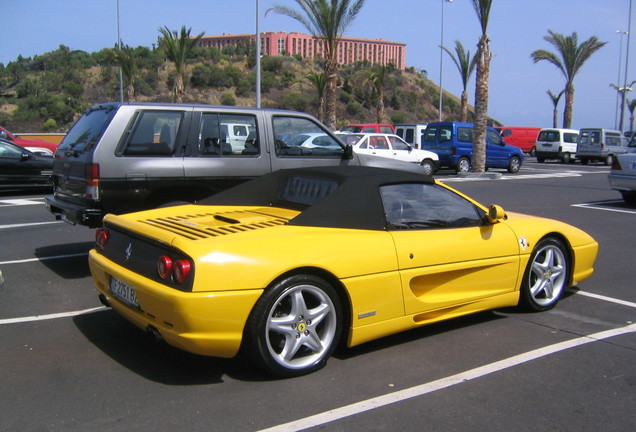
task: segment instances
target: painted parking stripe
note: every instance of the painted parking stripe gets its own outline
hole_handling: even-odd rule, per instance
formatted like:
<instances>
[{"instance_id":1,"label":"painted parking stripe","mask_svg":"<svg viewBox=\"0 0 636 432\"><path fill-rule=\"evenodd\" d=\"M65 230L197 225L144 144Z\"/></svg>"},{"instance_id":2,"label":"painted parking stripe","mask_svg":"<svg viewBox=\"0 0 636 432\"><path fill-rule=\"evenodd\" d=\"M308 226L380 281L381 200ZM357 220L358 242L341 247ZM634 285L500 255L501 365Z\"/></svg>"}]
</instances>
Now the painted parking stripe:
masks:
<instances>
[{"instance_id":1,"label":"painted parking stripe","mask_svg":"<svg viewBox=\"0 0 636 432\"><path fill-rule=\"evenodd\" d=\"M0 230L3 229L22 228L36 226L45 225L56 224L65 223L62 221L49 221L47 222L26 223L18 224L12 224L0 225Z\"/></svg>"},{"instance_id":2,"label":"painted parking stripe","mask_svg":"<svg viewBox=\"0 0 636 432\"><path fill-rule=\"evenodd\" d=\"M636 323L625 327L600 332L540 348L454 375L403 390L391 393L321 413L302 419L262 430L258 432L293 432L324 425L331 422L386 406L441 390L520 365L544 357L563 351L625 334L636 332Z\"/></svg>"},{"instance_id":3,"label":"painted parking stripe","mask_svg":"<svg viewBox=\"0 0 636 432\"><path fill-rule=\"evenodd\" d=\"M104 306L76 311L43 315L5 319L0 319L0 325L9 324L29 322L62 318L72 317L85 314L97 312L108 309Z\"/></svg>"},{"instance_id":4,"label":"painted parking stripe","mask_svg":"<svg viewBox=\"0 0 636 432\"><path fill-rule=\"evenodd\" d=\"M52 256L36 258L30 258L18 260L4 261L0 262L0 265L14 264L18 264L34 262L51 260L60 259L72 258L82 256L88 256L88 252L83 252L81 253L69 254Z\"/></svg>"},{"instance_id":5,"label":"painted parking stripe","mask_svg":"<svg viewBox=\"0 0 636 432\"><path fill-rule=\"evenodd\" d=\"M44 203L43 199L39 200L35 199L10 199L8 200L0 200L0 205L5 206L15 206L36 205L43 205Z\"/></svg>"},{"instance_id":6,"label":"painted parking stripe","mask_svg":"<svg viewBox=\"0 0 636 432\"><path fill-rule=\"evenodd\" d=\"M636 210L620 209L616 208L606 207L608 205L620 204L624 204L624 200L613 200L611 201L603 201L590 203L578 204L572 204L573 207L585 208L604 211L624 213L631 214L636 214Z\"/></svg>"}]
</instances>

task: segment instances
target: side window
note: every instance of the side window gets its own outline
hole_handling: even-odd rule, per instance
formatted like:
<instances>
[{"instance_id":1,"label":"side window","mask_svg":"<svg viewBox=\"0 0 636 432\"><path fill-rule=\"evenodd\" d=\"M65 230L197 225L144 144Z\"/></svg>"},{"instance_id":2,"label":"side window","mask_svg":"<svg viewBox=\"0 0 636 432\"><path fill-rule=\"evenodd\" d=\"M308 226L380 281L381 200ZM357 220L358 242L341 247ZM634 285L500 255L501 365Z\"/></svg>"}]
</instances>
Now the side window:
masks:
<instances>
[{"instance_id":1,"label":"side window","mask_svg":"<svg viewBox=\"0 0 636 432\"><path fill-rule=\"evenodd\" d=\"M600 134L597 130L597 132L592 132L591 135L591 142L595 144L600 143Z\"/></svg>"},{"instance_id":2,"label":"side window","mask_svg":"<svg viewBox=\"0 0 636 432\"><path fill-rule=\"evenodd\" d=\"M322 127L308 119L304 118L280 116L273 117L273 126L275 145L275 152L278 157L326 157L341 158L344 152L343 148L339 142L328 134Z\"/></svg>"},{"instance_id":3,"label":"side window","mask_svg":"<svg viewBox=\"0 0 636 432\"><path fill-rule=\"evenodd\" d=\"M564 133L564 142L571 143L576 143L578 135L574 133Z\"/></svg>"},{"instance_id":4,"label":"side window","mask_svg":"<svg viewBox=\"0 0 636 432\"><path fill-rule=\"evenodd\" d=\"M434 142L436 139L437 133L437 129L439 129L435 126L431 126L426 128L427 129L423 132L424 138L424 142Z\"/></svg>"},{"instance_id":5,"label":"side window","mask_svg":"<svg viewBox=\"0 0 636 432\"><path fill-rule=\"evenodd\" d=\"M123 154L127 156L171 156L174 152L178 134L183 117L183 113L179 111L144 111L140 115L129 138L126 143Z\"/></svg>"},{"instance_id":6,"label":"side window","mask_svg":"<svg viewBox=\"0 0 636 432\"><path fill-rule=\"evenodd\" d=\"M373 136L369 138L371 148L377 149L380 150L388 150L389 148L388 142L384 136Z\"/></svg>"},{"instance_id":7,"label":"side window","mask_svg":"<svg viewBox=\"0 0 636 432\"><path fill-rule=\"evenodd\" d=\"M392 134L393 132L393 130L388 126L380 126L379 128L379 132L384 133Z\"/></svg>"},{"instance_id":8,"label":"side window","mask_svg":"<svg viewBox=\"0 0 636 432\"><path fill-rule=\"evenodd\" d=\"M20 151L20 149L14 147L0 142L0 158L16 159L20 159L22 156L22 151Z\"/></svg>"},{"instance_id":9,"label":"side window","mask_svg":"<svg viewBox=\"0 0 636 432\"><path fill-rule=\"evenodd\" d=\"M389 136L388 138L391 145L394 151L395 150L408 151L410 147L403 141L397 138L398 137Z\"/></svg>"},{"instance_id":10,"label":"side window","mask_svg":"<svg viewBox=\"0 0 636 432\"><path fill-rule=\"evenodd\" d=\"M464 127L459 127L457 130L458 140L462 142L472 142L473 140L473 130L472 128Z\"/></svg>"},{"instance_id":11,"label":"side window","mask_svg":"<svg viewBox=\"0 0 636 432\"><path fill-rule=\"evenodd\" d=\"M361 130L361 132L366 133L371 133L376 132L375 127L363 127Z\"/></svg>"},{"instance_id":12,"label":"side window","mask_svg":"<svg viewBox=\"0 0 636 432\"><path fill-rule=\"evenodd\" d=\"M409 184L384 185L380 189L382 200L389 229L426 229L472 227L483 225L484 213L466 199L445 188L435 184Z\"/></svg>"},{"instance_id":13,"label":"side window","mask_svg":"<svg viewBox=\"0 0 636 432\"><path fill-rule=\"evenodd\" d=\"M363 137L360 141L362 141L359 146L360 149L368 149L369 145L369 140L367 137Z\"/></svg>"},{"instance_id":14,"label":"side window","mask_svg":"<svg viewBox=\"0 0 636 432\"><path fill-rule=\"evenodd\" d=\"M497 133L494 131L489 129L488 131L487 129L487 136L489 141L493 144L502 146L504 143L501 136Z\"/></svg>"},{"instance_id":15,"label":"side window","mask_svg":"<svg viewBox=\"0 0 636 432\"><path fill-rule=\"evenodd\" d=\"M258 140L258 133L255 117L251 115L237 114L207 113L202 113L198 136L199 140L198 146L200 154L207 156L252 156L260 154L260 148Z\"/></svg>"},{"instance_id":16,"label":"side window","mask_svg":"<svg viewBox=\"0 0 636 432\"><path fill-rule=\"evenodd\" d=\"M503 129L501 132L500 136L506 138L504 137L508 137L512 135L512 131L509 129Z\"/></svg>"},{"instance_id":17,"label":"side window","mask_svg":"<svg viewBox=\"0 0 636 432\"><path fill-rule=\"evenodd\" d=\"M408 143L413 144L414 142L414 130L409 128L406 131L405 137L401 137Z\"/></svg>"},{"instance_id":18,"label":"side window","mask_svg":"<svg viewBox=\"0 0 636 432\"><path fill-rule=\"evenodd\" d=\"M439 132L439 141L442 142L450 141L452 138L452 127L450 126L441 126Z\"/></svg>"}]
</instances>

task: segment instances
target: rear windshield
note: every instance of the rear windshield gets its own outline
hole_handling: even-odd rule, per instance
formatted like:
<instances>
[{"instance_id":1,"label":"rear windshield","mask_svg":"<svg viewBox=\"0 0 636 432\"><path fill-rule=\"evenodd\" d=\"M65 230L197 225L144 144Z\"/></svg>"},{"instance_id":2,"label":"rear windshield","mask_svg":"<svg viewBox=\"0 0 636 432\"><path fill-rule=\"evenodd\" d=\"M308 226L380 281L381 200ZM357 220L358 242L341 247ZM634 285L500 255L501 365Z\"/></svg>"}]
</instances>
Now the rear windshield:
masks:
<instances>
[{"instance_id":1,"label":"rear windshield","mask_svg":"<svg viewBox=\"0 0 636 432\"><path fill-rule=\"evenodd\" d=\"M538 136L537 139L539 141L552 142L556 142L560 141L560 132L558 131L541 131ZM576 140L576 135L575 138Z\"/></svg>"},{"instance_id":2,"label":"rear windshield","mask_svg":"<svg viewBox=\"0 0 636 432\"><path fill-rule=\"evenodd\" d=\"M116 109L110 107L106 109L99 109L87 111L75 124L68 133L60 144L59 149L63 150L86 151L90 150L98 141L100 137L116 113Z\"/></svg>"}]
</instances>

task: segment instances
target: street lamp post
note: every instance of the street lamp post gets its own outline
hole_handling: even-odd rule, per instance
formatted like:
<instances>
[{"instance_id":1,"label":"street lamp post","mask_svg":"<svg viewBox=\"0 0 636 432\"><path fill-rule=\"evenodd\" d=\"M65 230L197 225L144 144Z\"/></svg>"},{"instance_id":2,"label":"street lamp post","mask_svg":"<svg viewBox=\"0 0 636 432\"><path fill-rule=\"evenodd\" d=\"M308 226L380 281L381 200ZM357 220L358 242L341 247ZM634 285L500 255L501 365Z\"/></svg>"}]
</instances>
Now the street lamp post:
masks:
<instances>
[{"instance_id":1,"label":"street lamp post","mask_svg":"<svg viewBox=\"0 0 636 432\"><path fill-rule=\"evenodd\" d=\"M260 61L261 49L261 45L259 25L259 10L260 12L259 4L259 0L256 0L256 44L255 51L256 61L255 65L256 69L256 108L261 108L261 66Z\"/></svg>"},{"instance_id":2,"label":"street lamp post","mask_svg":"<svg viewBox=\"0 0 636 432\"><path fill-rule=\"evenodd\" d=\"M439 83L439 121L442 121L443 97L443 89L442 85L443 81L443 57L444 35L444 3L446 2L450 3L454 0L441 0L441 18L440 41L440 55L439 76L440 74Z\"/></svg>"},{"instance_id":3,"label":"street lamp post","mask_svg":"<svg viewBox=\"0 0 636 432\"><path fill-rule=\"evenodd\" d=\"M617 83L617 87L620 86L621 78L622 60L623 40L623 36L628 34L628 31L617 30L615 31L620 37L619 49L618 70ZM615 119L615 129L618 129L618 115L620 102L622 101L620 97L620 92L617 92L616 102Z\"/></svg>"},{"instance_id":4,"label":"street lamp post","mask_svg":"<svg viewBox=\"0 0 636 432\"><path fill-rule=\"evenodd\" d=\"M632 6L632 0L630 0L629 7L628 21L627 40L626 56L624 78L624 82L623 89L627 90L629 86L627 80L629 61L630 42L631 34L631 28ZM622 99L620 119L620 129L621 133L624 132L624 114L626 106L626 97L623 97Z\"/></svg>"},{"instance_id":5,"label":"street lamp post","mask_svg":"<svg viewBox=\"0 0 636 432\"><path fill-rule=\"evenodd\" d=\"M121 44L120 29L120 21L119 4L119 0L117 0L116 6L117 12L117 45L120 52L122 48ZM119 70L119 86L120 102L124 102L123 91L123 79L122 66L120 63Z\"/></svg>"}]
</instances>

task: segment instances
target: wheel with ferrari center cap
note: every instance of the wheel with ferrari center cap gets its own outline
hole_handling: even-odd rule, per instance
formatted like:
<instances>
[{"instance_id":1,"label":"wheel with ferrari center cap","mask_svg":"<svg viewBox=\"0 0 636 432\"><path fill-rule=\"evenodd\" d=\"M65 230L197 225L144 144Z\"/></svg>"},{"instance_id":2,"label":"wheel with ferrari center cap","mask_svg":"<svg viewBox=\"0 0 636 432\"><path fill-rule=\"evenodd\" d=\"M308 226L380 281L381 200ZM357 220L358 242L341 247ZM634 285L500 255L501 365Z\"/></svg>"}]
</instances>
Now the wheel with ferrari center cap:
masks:
<instances>
[{"instance_id":1,"label":"wheel with ferrari center cap","mask_svg":"<svg viewBox=\"0 0 636 432\"><path fill-rule=\"evenodd\" d=\"M534 311L544 311L550 309L556 305L567 286L569 274L569 259L565 247L560 240L553 238L548 238L539 242L533 251L522 281L520 302L527 309Z\"/></svg>"},{"instance_id":2,"label":"wheel with ferrari center cap","mask_svg":"<svg viewBox=\"0 0 636 432\"><path fill-rule=\"evenodd\" d=\"M251 359L268 372L281 377L293 377L313 372L323 367L337 345L342 329L342 312L340 300L333 287L320 278L310 275L295 275L281 281L266 290L256 304L247 323L246 334L247 353Z\"/></svg>"}]
</instances>

